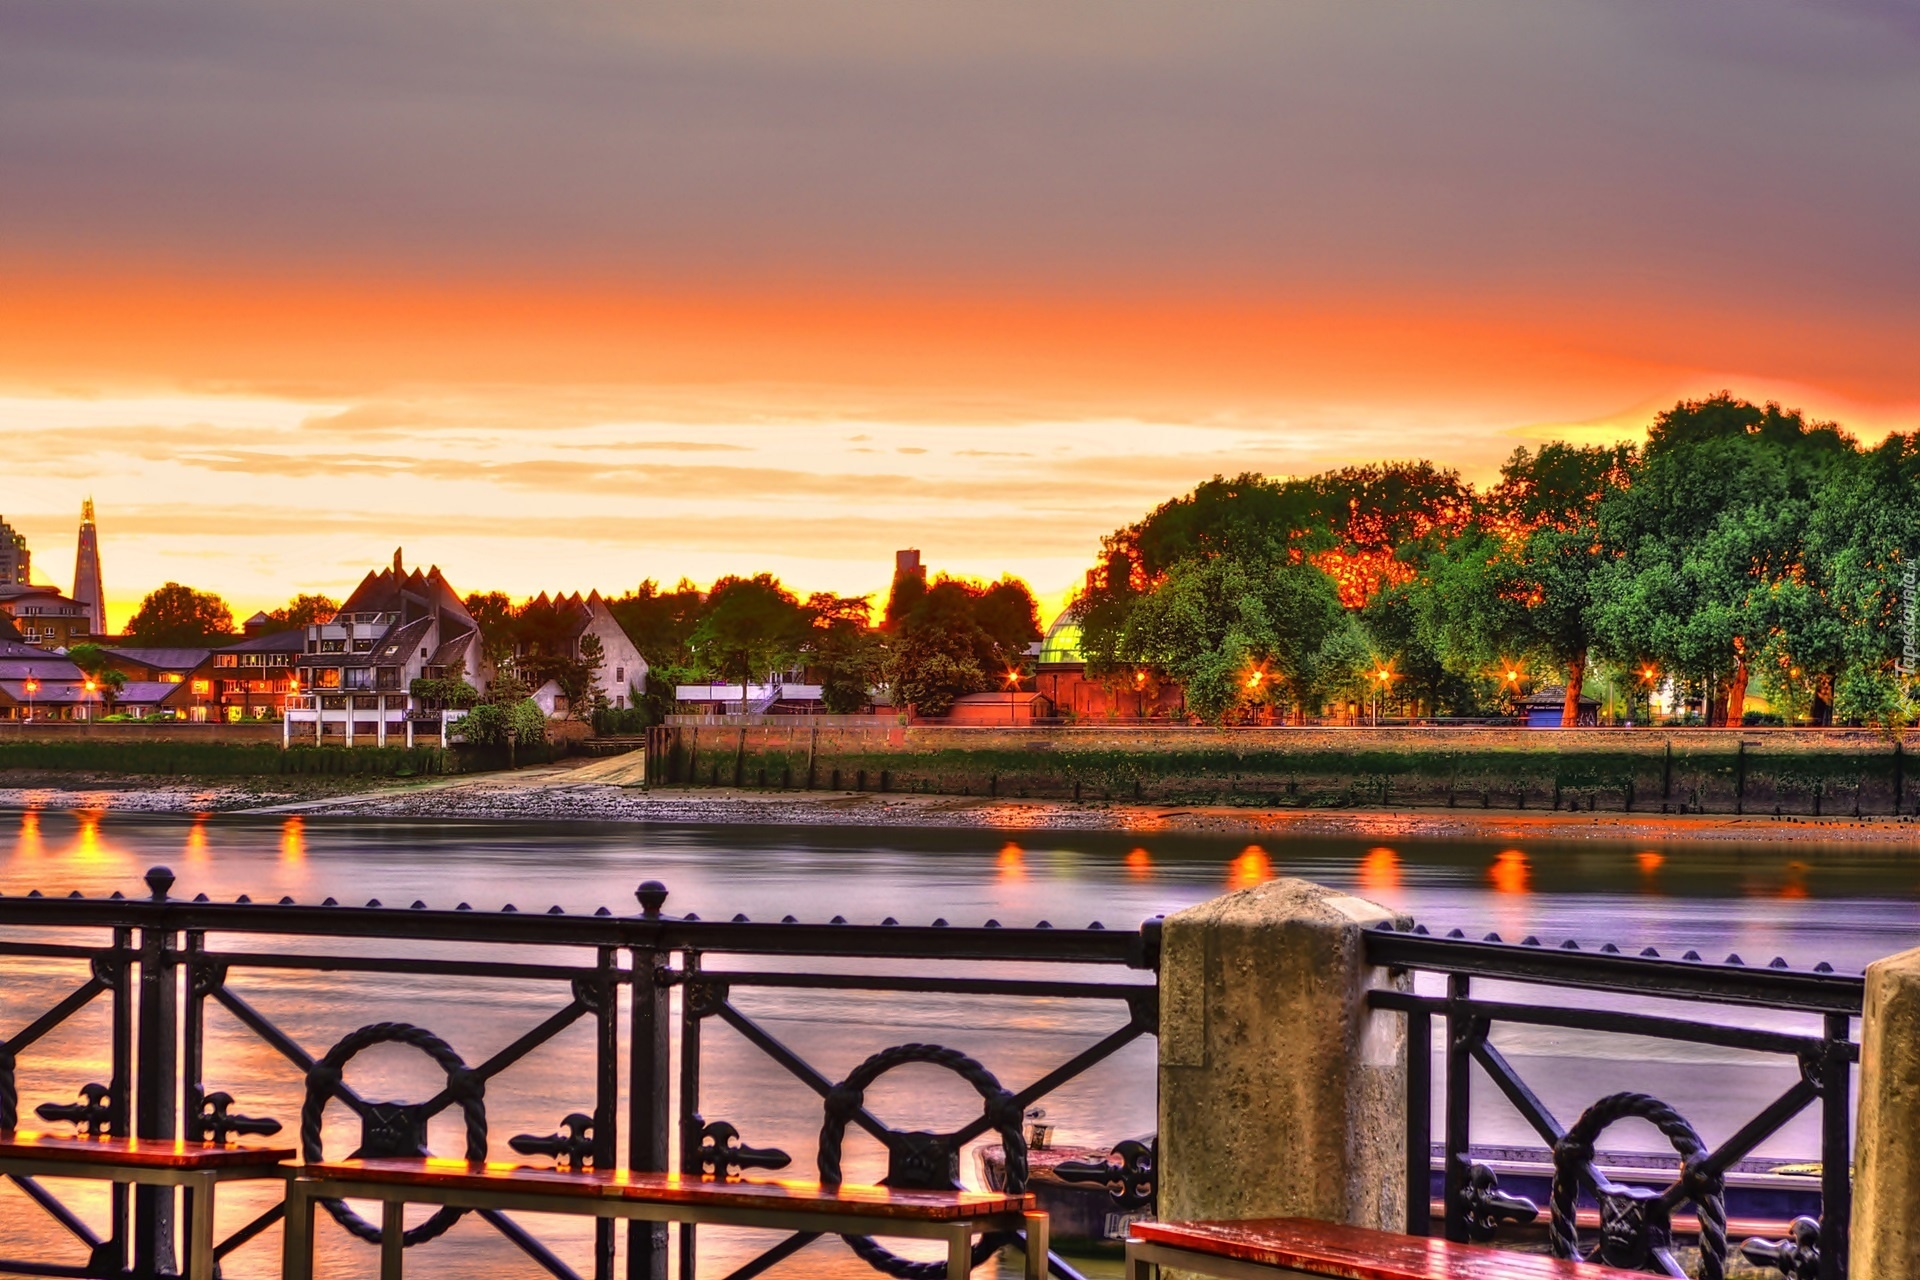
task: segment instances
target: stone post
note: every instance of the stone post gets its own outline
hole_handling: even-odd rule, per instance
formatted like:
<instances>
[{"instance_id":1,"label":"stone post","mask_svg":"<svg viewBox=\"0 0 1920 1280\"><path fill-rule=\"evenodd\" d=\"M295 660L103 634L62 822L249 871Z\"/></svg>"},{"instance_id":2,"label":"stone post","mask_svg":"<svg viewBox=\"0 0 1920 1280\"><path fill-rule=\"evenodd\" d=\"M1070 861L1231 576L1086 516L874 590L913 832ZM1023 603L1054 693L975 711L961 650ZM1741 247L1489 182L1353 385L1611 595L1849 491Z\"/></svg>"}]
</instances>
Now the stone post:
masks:
<instances>
[{"instance_id":1,"label":"stone post","mask_svg":"<svg viewBox=\"0 0 1920 1280\"><path fill-rule=\"evenodd\" d=\"M1168 1220L1298 1216L1392 1231L1404 1230L1406 1082L1403 1014L1367 1010L1367 990L1406 983L1364 963L1363 931L1396 915L1381 906L1298 879L1283 879L1213 900L1167 918L1162 941L1159 1095L1159 1217Z\"/></svg>"},{"instance_id":2,"label":"stone post","mask_svg":"<svg viewBox=\"0 0 1920 1280\"><path fill-rule=\"evenodd\" d=\"M1851 1275L1862 1277L1920 1276L1920 948L1879 960L1867 966L1861 1040L1853 1207L1851 1217Z\"/></svg>"}]
</instances>

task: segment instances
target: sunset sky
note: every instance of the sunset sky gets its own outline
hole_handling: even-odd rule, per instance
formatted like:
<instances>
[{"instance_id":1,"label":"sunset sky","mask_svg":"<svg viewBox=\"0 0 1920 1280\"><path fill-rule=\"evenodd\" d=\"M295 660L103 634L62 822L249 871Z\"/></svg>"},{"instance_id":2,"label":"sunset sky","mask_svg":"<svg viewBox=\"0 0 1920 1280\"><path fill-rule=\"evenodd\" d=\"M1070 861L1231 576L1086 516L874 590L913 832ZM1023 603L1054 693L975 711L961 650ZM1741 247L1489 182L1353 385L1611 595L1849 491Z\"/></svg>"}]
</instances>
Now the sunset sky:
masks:
<instances>
[{"instance_id":1,"label":"sunset sky","mask_svg":"<svg viewBox=\"0 0 1920 1280\"><path fill-rule=\"evenodd\" d=\"M9 0L0 13L0 515L30 538L38 577L69 588L79 502L98 501L111 623L166 578L222 592L241 616L303 590L341 595L399 545L464 589L581 590L772 569L800 590L884 591L894 548L917 545L936 571L1028 577L1051 608L1078 579L1104 533L1215 472L1295 473L1387 457L1429 456L1483 480L1517 443L1636 436L1660 406L1722 387L1838 420L1864 439L1920 427L1920 16L1908 0L1451 0L1445 4L1208 0L170 0Z\"/></svg>"}]
</instances>

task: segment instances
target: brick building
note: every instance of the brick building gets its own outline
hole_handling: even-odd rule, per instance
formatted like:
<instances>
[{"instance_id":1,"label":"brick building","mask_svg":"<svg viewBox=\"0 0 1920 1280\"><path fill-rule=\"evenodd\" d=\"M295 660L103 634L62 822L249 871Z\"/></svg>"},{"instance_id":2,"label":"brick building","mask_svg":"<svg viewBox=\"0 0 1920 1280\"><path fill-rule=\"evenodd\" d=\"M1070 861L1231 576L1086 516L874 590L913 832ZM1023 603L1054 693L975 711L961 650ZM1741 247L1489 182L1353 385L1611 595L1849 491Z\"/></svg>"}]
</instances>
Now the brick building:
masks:
<instances>
[{"instance_id":1,"label":"brick building","mask_svg":"<svg viewBox=\"0 0 1920 1280\"><path fill-rule=\"evenodd\" d=\"M14 584L0 585L0 611L10 616L26 643L46 650L63 649L88 641L96 635L88 608L51 587Z\"/></svg>"}]
</instances>

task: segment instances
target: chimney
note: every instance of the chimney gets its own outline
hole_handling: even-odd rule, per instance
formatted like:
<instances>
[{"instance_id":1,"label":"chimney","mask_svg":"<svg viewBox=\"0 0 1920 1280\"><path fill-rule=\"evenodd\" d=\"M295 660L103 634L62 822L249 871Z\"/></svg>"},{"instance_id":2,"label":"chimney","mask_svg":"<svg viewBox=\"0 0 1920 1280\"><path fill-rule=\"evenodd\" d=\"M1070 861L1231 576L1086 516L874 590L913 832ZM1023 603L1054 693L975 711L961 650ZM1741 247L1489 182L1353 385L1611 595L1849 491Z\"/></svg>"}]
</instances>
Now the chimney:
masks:
<instances>
[{"instance_id":1,"label":"chimney","mask_svg":"<svg viewBox=\"0 0 1920 1280\"><path fill-rule=\"evenodd\" d=\"M895 579L910 576L925 580L925 569L921 561L921 552L917 549L896 550Z\"/></svg>"},{"instance_id":2,"label":"chimney","mask_svg":"<svg viewBox=\"0 0 1920 1280\"><path fill-rule=\"evenodd\" d=\"M404 576L402 550L402 548L396 548L393 557L393 571L396 577Z\"/></svg>"}]
</instances>

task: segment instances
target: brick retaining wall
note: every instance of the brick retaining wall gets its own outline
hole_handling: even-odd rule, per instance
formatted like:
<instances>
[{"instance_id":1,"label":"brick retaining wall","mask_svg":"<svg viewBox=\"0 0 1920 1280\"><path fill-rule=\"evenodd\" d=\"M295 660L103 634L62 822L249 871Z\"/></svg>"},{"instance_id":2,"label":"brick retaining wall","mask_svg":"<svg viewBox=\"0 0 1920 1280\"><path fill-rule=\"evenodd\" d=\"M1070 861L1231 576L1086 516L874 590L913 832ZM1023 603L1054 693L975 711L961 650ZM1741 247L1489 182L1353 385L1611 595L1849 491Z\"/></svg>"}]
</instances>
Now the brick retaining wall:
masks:
<instances>
[{"instance_id":1,"label":"brick retaining wall","mask_svg":"<svg viewBox=\"0 0 1920 1280\"><path fill-rule=\"evenodd\" d=\"M1014 797L1278 806L1402 805L1672 812L1875 814L1914 810L1915 794L1902 743L1875 730L1553 729L1429 727L1240 729L1104 727L1019 728L813 725L804 720L780 725L666 727L650 731L648 776L662 783L918 792Z\"/></svg>"}]
</instances>

